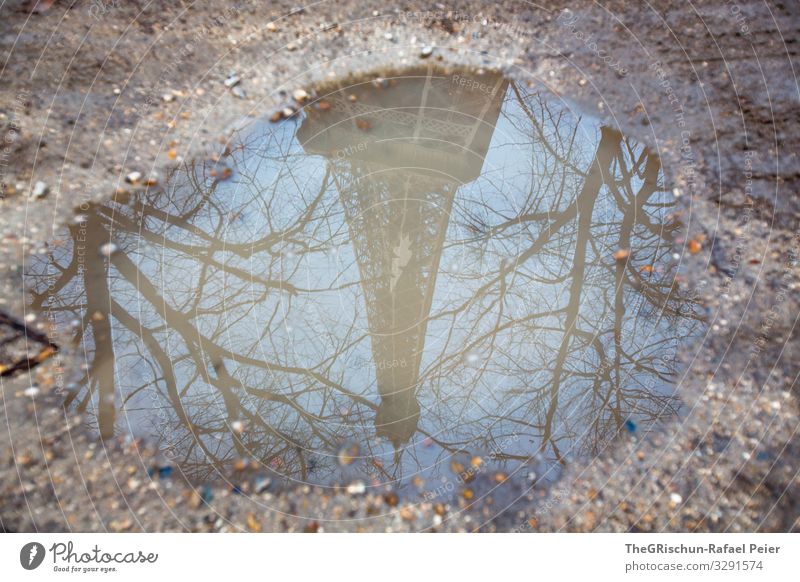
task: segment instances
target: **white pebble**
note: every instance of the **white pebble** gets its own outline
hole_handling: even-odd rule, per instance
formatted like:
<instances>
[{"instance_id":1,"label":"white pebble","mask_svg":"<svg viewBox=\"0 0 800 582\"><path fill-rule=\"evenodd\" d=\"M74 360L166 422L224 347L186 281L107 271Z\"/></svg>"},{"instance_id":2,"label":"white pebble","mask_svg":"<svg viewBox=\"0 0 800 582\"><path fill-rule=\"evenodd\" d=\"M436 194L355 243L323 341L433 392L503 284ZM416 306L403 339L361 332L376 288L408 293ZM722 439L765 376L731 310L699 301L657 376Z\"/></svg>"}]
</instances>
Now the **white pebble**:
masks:
<instances>
[{"instance_id":1,"label":"white pebble","mask_svg":"<svg viewBox=\"0 0 800 582\"><path fill-rule=\"evenodd\" d=\"M134 184L140 181L142 177L142 173L137 171L132 171L125 177L125 181L129 183Z\"/></svg>"},{"instance_id":2,"label":"white pebble","mask_svg":"<svg viewBox=\"0 0 800 582\"><path fill-rule=\"evenodd\" d=\"M114 242L110 242L104 244L100 246L99 251L100 255L106 257L110 257L118 251L118 247Z\"/></svg>"},{"instance_id":3,"label":"white pebble","mask_svg":"<svg viewBox=\"0 0 800 582\"><path fill-rule=\"evenodd\" d=\"M31 192L32 197L37 198L41 198L47 195L49 191L49 187L45 182L41 181L37 181L34 186Z\"/></svg>"},{"instance_id":4,"label":"white pebble","mask_svg":"<svg viewBox=\"0 0 800 582\"><path fill-rule=\"evenodd\" d=\"M347 486L347 492L352 495L360 495L366 493L366 488L365 484L361 481L357 481Z\"/></svg>"}]
</instances>

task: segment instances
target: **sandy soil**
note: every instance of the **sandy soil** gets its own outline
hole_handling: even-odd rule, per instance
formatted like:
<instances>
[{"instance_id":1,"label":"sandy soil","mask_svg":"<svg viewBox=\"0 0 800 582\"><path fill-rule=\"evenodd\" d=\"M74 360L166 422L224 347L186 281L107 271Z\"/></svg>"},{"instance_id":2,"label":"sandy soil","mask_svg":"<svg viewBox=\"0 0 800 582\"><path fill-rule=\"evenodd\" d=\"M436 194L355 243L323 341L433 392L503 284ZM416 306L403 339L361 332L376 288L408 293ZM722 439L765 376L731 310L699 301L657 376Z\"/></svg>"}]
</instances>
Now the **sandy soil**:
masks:
<instances>
[{"instance_id":1,"label":"sandy soil","mask_svg":"<svg viewBox=\"0 0 800 582\"><path fill-rule=\"evenodd\" d=\"M0 201L0 310L24 321L22 274L25 257L36 252L77 204L109 196L130 171L167 173L171 164L165 152L172 142L184 159L209 148L245 114L263 114L286 100L285 92L332 76L419 62L422 46L435 46L432 59L501 69L521 83L535 77L571 103L659 149L669 181L680 195L689 238L702 241L702 249L685 261L682 285L695 292L709 313L709 333L698 343L684 346L680 356L688 368L679 388L690 409L686 417L645 439L625 438L586 466L573 466L548 495L524 495L498 520L487 523L480 503L393 507L391 497L330 494L309 487L284 493L196 489L175 479L148 478L154 452L119 441L95 442L78 419L60 408L59 386L80 366L80 357L66 349L33 369L0 376L4 425L0 433L0 528L9 531L421 530L626 531L785 531L800 528L800 496L797 403L800 222L797 57L800 26L795 7L773 2L684 2L592 4L548 2L458 2L446 3L323 2L289 15L296 2L191 2L96 0L92 2L41 2L33 12L28 1L0 3L0 126L4 149L0 164L5 198ZM0 363L40 353L45 344L35 338L5 346ZM222 82L233 69L243 77L244 98L236 97ZM48 185L45 197L30 196L38 180ZM60 331L43 329L58 343ZM314 520L294 517L312 512Z\"/></svg>"}]
</instances>

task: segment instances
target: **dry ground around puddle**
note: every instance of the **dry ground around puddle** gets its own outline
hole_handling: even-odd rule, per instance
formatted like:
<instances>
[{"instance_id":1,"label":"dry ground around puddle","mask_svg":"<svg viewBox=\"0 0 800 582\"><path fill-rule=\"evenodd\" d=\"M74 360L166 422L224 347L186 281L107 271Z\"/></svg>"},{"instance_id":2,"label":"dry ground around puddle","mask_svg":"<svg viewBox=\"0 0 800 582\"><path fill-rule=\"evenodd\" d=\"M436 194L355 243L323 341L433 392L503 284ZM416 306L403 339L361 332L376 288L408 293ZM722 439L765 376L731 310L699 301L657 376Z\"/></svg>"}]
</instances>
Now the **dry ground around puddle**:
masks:
<instances>
[{"instance_id":1,"label":"dry ground around puddle","mask_svg":"<svg viewBox=\"0 0 800 582\"><path fill-rule=\"evenodd\" d=\"M683 281L708 311L709 333L697 344L684 346L680 356L689 368L679 387L689 409L686 418L644 439L625 438L586 466L572 466L548 498L523 498L503 518L487 524L478 504L466 510L453 503L441 517L431 505L395 509L376 496L328 495L313 488L247 497L218 489L209 507L177 479L150 482L145 473L152 451L132 449L121 442L94 443L77 417L65 416L55 389L59 374L71 375L82 361L67 349L31 371L1 377L3 426L0 432L0 531L202 530L327 531L345 530L706 531L798 530L800 503L797 391L800 249L798 41L800 29L796 5L770 2L538 2L397 2L323 2L291 15L293 2L96 2L40 2L38 11L21 1L0 2L0 130L5 148L0 167L7 190L0 204L0 310L23 319L22 266L79 203L108 197L130 171L167 173L172 162L165 153L171 141L184 159L207 150L245 114L263 115L286 100L280 94L331 76L419 62L422 46L435 46L431 57L445 63L497 67L523 83L534 77L571 102L659 149L670 185L679 188L689 239L702 241L699 252L687 255ZM245 99L238 98L222 83L232 69L240 73ZM32 356L41 346L23 342L3 349ZM27 195L37 180L47 183L50 193L38 199ZM610 55L628 70L623 77L600 58ZM313 521L292 517L311 509L319 516ZM42 391L33 398L24 392L35 382Z\"/></svg>"}]
</instances>

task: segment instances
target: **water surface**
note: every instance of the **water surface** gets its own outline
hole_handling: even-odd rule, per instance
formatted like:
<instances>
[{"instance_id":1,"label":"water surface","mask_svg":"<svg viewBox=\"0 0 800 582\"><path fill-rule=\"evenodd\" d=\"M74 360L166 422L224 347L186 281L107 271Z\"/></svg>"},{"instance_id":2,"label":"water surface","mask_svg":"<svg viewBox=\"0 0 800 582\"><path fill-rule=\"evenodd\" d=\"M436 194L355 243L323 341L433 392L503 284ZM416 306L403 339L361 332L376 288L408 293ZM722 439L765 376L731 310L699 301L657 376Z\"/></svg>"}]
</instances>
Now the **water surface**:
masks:
<instances>
[{"instance_id":1,"label":"water surface","mask_svg":"<svg viewBox=\"0 0 800 582\"><path fill-rule=\"evenodd\" d=\"M157 443L170 463L192 480L211 480L244 470L287 483L388 485L414 495L456 491L479 478L552 481L567 462L594 455L677 414L675 349L699 330L694 305L677 290L673 240L680 227L657 155L616 131L564 107L554 97L488 72L446 72L428 68L321 89L296 115L278 122L254 121L230 141L218 157L182 164L163 186L130 185L105 204L88 207L27 270L32 303L68 330L87 367L67 400L69 408L86 411L100 436L131 435Z\"/></svg>"}]
</instances>

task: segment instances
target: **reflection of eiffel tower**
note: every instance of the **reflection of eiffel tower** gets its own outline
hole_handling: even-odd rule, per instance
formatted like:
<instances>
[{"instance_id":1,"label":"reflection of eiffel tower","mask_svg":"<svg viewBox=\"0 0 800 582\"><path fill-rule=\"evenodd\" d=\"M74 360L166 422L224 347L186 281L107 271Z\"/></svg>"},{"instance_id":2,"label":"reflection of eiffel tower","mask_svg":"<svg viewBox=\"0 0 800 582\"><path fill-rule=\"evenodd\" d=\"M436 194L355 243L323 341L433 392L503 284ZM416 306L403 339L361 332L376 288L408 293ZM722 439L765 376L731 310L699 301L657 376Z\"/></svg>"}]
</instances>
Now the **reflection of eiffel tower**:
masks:
<instances>
[{"instance_id":1,"label":"reflection of eiffel tower","mask_svg":"<svg viewBox=\"0 0 800 582\"><path fill-rule=\"evenodd\" d=\"M359 85L326 96L328 111L310 111L297 135L307 151L330 158L359 268L366 307L378 388L381 400L375 422L378 435L389 438L396 446L407 441L416 430L420 411L416 393L429 313L453 199L458 186L479 177L508 83L496 73L470 76L483 90L467 89L457 81L465 76L437 76L432 69L407 73L384 89L371 84Z\"/></svg>"}]
</instances>

